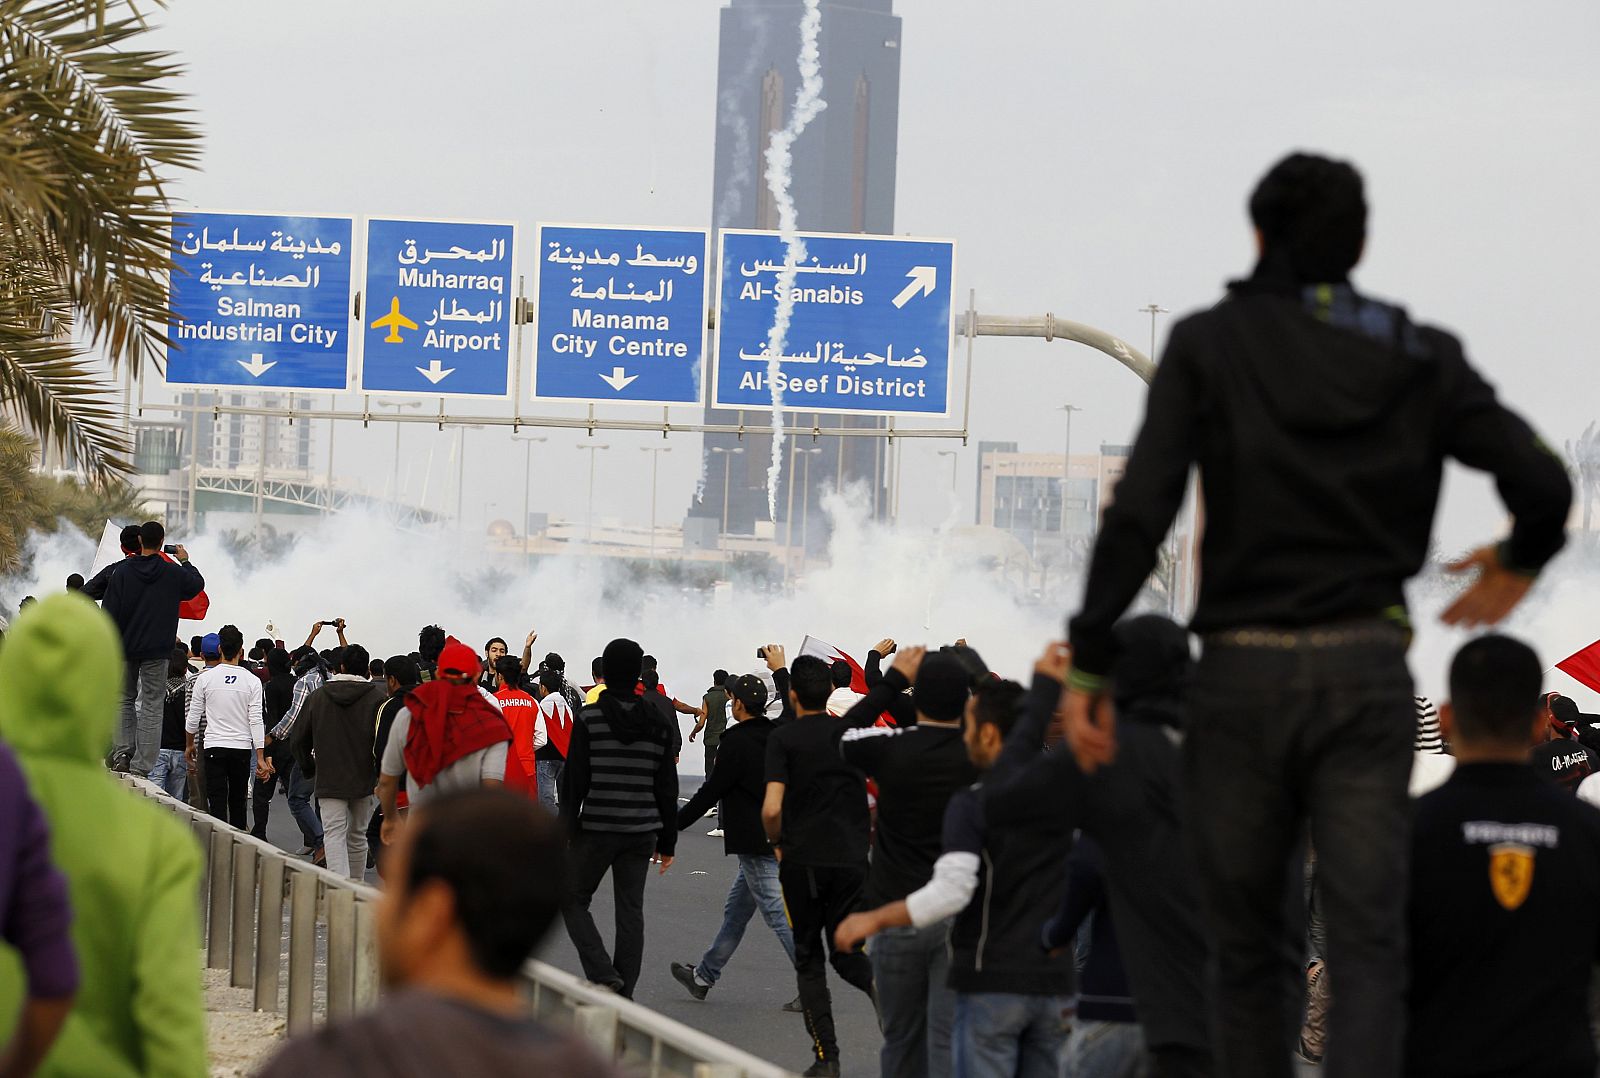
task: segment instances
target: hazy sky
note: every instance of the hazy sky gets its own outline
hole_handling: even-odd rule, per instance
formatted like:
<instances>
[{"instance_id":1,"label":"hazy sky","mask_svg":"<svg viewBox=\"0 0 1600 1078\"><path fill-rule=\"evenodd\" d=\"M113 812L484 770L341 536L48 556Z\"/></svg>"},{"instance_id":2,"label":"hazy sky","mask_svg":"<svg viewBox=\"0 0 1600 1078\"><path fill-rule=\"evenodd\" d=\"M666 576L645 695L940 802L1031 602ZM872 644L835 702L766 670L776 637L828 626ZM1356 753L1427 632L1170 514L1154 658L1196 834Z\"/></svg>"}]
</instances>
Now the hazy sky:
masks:
<instances>
[{"instance_id":1,"label":"hazy sky","mask_svg":"<svg viewBox=\"0 0 1600 1078\"><path fill-rule=\"evenodd\" d=\"M1179 313L1207 303L1251 261L1243 201L1261 171L1290 148L1318 149L1355 160L1368 177L1372 235L1358 283L1462 334L1479 365L1554 443L1573 437L1592 419L1590 309L1598 284L1600 167L1600 7L1587 0L1518 5L1472 0L1298 4L1037 3L898 0L904 31L896 231L958 239L958 297L975 288L982 313L1053 314L1098 325L1146 346L1150 326L1136 308L1153 301ZM719 0L454 1L212 3L173 0L158 38L188 65L184 82L207 138L201 170L183 179L177 194L193 208L514 219L522 223L525 268L535 220L709 227ZM1075 344L980 340L973 381L971 435L1049 452L1062 444L1061 403L1075 403L1074 446L1127 441L1140 415L1143 384L1108 358ZM523 449L501 431L468 433L467 521L520 514ZM643 520L649 512L648 436L603 433L596 514ZM535 509L581 517L587 472L576 434L552 432L534 451ZM931 525L949 515L947 443L908 442L902 520ZM1440 541L1456 549L1501 527L1483 483L1455 482L1450 492ZM681 519L699 472L699 436L674 435L662 464L661 519ZM339 472L383 486L393 429L339 428ZM409 492L416 497L432 450L431 503L441 506L451 436L421 427L405 431ZM961 456L962 513L970 518L975 451Z\"/></svg>"}]
</instances>

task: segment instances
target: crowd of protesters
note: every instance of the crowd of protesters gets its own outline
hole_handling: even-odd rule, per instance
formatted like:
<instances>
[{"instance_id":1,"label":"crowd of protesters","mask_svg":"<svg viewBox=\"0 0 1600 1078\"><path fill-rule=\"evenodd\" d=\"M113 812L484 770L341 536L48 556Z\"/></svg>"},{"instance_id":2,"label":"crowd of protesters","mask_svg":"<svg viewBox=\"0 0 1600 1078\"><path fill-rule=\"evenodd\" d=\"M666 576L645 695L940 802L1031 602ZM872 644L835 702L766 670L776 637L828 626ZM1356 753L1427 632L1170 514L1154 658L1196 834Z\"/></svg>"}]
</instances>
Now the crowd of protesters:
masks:
<instances>
[{"instance_id":1,"label":"crowd of protesters","mask_svg":"<svg viewBox=\"0 0 1600 1078\"><path fill-rule=\"evenodd\" d=\"M1458 563L1474 574L1443 618L1465 628L1501 622L1563 544L1572 491L1564 467L1473 371L1455 338L1355 291L1347 279L1365 244L1366 198L1350 165L1297 153L1269 171L1250 201L1261 260L1221 303L1174 326L1126 472L1101 525L1080 610L1024 680L990 669L977 647L875 645L861 670L766 643L749 673L720 655L700 706L676 699L640 643L619 634L591 663L589 685L569 680L565 660L491 638L481 652L429 624L412 652L376 661L343 620L319 621L294 649L226 626L178 644L180 609L203 599L205 581L154 521L124 533L125 560L22 612L0 647L0 929L22 962L0 968L0 1074L205 1073L198 968L182 958L198 945L199 851L174 818L118 787L105 768L147 779L260 836L281 789L309 857L352 879L380 878L379 960L391 993L375 1011L290 1043L264 1074L613 1074L612 1064L526 1015L515 975L559 914L590 982L632 998L645 960L647 878L674 865L678 834L712 811L733 869L721 922L705 951L669 964L675 982L707 1003L758 910L791 961L809 1076L843 1073L834 1007L870 1007L882 1036L877 1069L887 1076L1289 1076L1298 1056L1336 1076L1593 1075L1591 975L1600 953L1600 721L1543 688L1544 666L1528 646L1506 635L1479 635L1456 651L1439 708L1413 693L1403 583L1422 567L1446 458L1491 472L1512 519L1509 538ZM1197 467L1207 500L1199 602L1188 630L1161 615L1129 613ZM704 742L704 784L680 807L681 715ZM589 908L607 874L616 900L610 947ZM861 996L830 992L828 970Z\"/></svg>"}]
</instances>

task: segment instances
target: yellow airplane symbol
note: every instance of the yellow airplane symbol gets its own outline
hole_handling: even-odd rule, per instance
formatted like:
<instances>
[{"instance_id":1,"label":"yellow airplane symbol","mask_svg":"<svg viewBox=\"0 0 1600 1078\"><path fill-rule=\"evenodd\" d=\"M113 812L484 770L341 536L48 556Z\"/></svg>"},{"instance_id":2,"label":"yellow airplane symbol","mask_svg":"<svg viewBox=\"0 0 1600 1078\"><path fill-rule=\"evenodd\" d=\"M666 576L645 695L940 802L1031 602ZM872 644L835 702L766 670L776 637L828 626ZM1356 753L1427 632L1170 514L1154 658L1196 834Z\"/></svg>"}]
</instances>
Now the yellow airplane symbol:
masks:
<instances>
[{"instance_id":1,"label":"yellow airplane symbol","mask_svg":"<svg viewBox=\"0 0 1600 1078\"><path fill-rule=\"evenodd\" d=\"M389 314L376 320L371 324L371 328L388 328L389 332L384 339L384 343L404 343L399 331L401 327L414 330L419 328L416 323L403 315L400 310L398 297L393 297Z\"/></svg>"}]
</instances>

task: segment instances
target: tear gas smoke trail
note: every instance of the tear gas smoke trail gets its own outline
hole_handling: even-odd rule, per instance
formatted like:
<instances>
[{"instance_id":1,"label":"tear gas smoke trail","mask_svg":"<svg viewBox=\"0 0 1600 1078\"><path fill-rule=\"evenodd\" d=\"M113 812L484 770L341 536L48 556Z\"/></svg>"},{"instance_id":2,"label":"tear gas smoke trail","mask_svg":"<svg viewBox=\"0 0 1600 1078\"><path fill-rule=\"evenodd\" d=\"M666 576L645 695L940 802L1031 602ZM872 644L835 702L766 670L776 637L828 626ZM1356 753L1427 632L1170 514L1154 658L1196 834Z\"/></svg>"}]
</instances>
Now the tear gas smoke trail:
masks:
<instances>
[{"instance_id":1,"label":"tear gas smoke trail","mask_svg":"<svg viewBox=\"0 0 1600 1078\"><path fill-rule=\"evenodd\" d=\"M767 377L772 399L772 446L767 485L769 519L775 520L784 433L782 422L782 392L777 381L782 369L778 358L784 353L794 302L792 297L797 267L807 252L798 235L797 212L791 192L793 144L806 127L827 105L822 98L819 41L821 22L820 0L806 0L800 25L801 43L798 59L801 81L787 125L773 134L766 155L766 181L778 211L780 236L785 244L785 260L775 282L777 302L774 322L767 339Z\"/></svg>"}]
</instances>

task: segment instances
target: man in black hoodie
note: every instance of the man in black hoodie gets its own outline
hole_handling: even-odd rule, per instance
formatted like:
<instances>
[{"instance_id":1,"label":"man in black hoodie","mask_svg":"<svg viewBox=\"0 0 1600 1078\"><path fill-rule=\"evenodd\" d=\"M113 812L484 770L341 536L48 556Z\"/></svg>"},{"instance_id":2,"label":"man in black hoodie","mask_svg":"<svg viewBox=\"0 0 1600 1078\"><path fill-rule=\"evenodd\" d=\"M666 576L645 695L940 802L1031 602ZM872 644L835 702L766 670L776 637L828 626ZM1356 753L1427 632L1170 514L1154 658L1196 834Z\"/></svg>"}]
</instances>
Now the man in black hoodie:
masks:
<instances>
[{"instance_id":1,"label":"man in black hoodie","mask_svg":"<svg viewBox=\"0 0 1600 1078\"><path fill-rule=\"evenodd\" d=\"M339 670L306 700L305 712L291 734L291 745L298 767L312 779L324 835L327 868L337 874L360 880L366 878L369 824L377 805L373 792L377 779L374 750L377 711L385 696L385 688L372 682L368 674L369 654L360 644L351 644L341 650Z\"/></svg>"},{"instance_id":2,"label":"man in black hoodie","mask_svg":"<svg viewBox=\"0 0 1600 1078\"><path fill-rule=\"evenodd\" d=\"M984 788L984 819L991 828L1058 835L1076 828L1096 838L1100 848L1123 957L1133 988L1154 1074L1160 1078L1201 1078L1212 1073L1205 978L1207 948L1200 918L1196 872L1185 832L1195 817L1185 808L1181 753L1188 718L1184 695L1193 667L1188 634L1171 620L1155 614L1121 620L1113 631L1118 653L1111 675L1119 726L1119 753L1114 763L1085 776L1069 751L1040 752L1068 668L1065 649L1053 644L1037 663L1026 716L1007 739L1005 752Z\"/></svg>"},{"instance_id":3,"label":"man in black hoodie","mask_svg":"<svg viewBox=\"0 0 1600 1078\"><path fill-rule=\"evenodd\" d=\"M1007 1075L1019 1078L1054 1078L1067 1032L1066 1012L1074 986L1072 956L1050 954L1040 944L1044 919L1060 905L1066 884L1066 854L1071 842L1071 823L1063 819L1035 828L1001 828L985 820L983 789L1000 768L1023 711L1024 691L1017 683L989 678L979 682L966 706L961 732L972 767L987 774L979 783L954 793L943 813L942 851L929 880L902 898L844 919L833 937L841 951L857 946L861 940L898 927L936 925L955 918L949 934L949 987L955 991L949 1060L943 1069L959 1075ZM1044 727L1035 723L1031 737L1042 745Z\"/></svg>"},{"instance_id":4,"label":"man in black hoodie","mask_svg":"<svg viewBox=\"0 0 1600 1078\"><path fill-rule=\"evenodd\" d=\"M561 912L588 979L611 988L631 999L642 965L644 938L644 891L649 865L654 858L664 874L673 862L677 835L677 776L668 728L636 692L644 653L634 641L619 638L608 644L603 655L605 688L594 704L585 706L573 725L560 796L560 815L572 836L568 893ZM589 908L594 893L608 870L612 874L615 899L615 954L608 954Z\"/></svg>"},{"instance_id":5,"label":"man in black hoodie","mask_svg":"<svg viewBox=\"0 0 1600 1078\"><path fill-rule=\"evenodd\" d=\"M118 562L106 586L102 608L114 619L122 637L127 665L124 684L121 721L113 758L126 758L128 772L146 778L154 767L160 750L168 662L177 633L180 604L197 596L204 587L203 577L189 562L185 547L176 547L176 562L167 561L161 554L166 532L160 522L148 521L140 527L141 555Z\"/></svg>"},{"instance_id":6,"label":"man in black hoodie","mask_svg":"<svg viewBox=\"0 0 1600 1078\"><path fill-rule=\"evenodd\" d=\"M1144 584L1184 496L1191 467L1198 464L1206 514L1199 600L1191 627L1205 637L1185 751L1192 801L1206 806L1194 829L1204 904L1219 962L1214 1015L1220 1064L1229 1075L1289 1074L1296 947L1283 893L1307 822L1324 874L1329 966L1341 984L1330 1020L1327 1066L1332 1077L1397 1074L1403 1053L1407 788L1414 722L1403 586L1425 563L1445 458L1491 472L1514 523L1507 541L1480 549L1454 567L1477 575L1443 617L1455 625L1493 624L1510 612L1561 545L1572 493L1566 471L1525 422L1501 405L1448 332L1412 323L1402 309L1362 296L1348 282L1366 239L1366 205L1360 176L1349 164L1296 153L1273 167L1249 201L1261 254L1255 273L1215 306L1176 323L1150 390L1145 421L1099 534L1080 611L1070 625L1074 669L1063 707L1066 738L1086 770L1109 762L1115 753L1115 723L1103 681L1115 653L1112 627Z\"/></svg>"}]
</instances>

